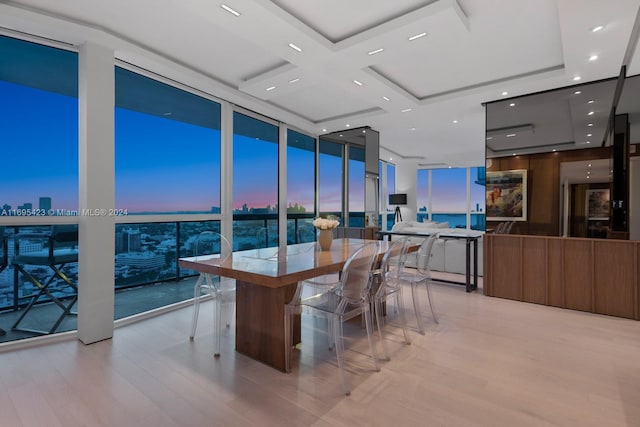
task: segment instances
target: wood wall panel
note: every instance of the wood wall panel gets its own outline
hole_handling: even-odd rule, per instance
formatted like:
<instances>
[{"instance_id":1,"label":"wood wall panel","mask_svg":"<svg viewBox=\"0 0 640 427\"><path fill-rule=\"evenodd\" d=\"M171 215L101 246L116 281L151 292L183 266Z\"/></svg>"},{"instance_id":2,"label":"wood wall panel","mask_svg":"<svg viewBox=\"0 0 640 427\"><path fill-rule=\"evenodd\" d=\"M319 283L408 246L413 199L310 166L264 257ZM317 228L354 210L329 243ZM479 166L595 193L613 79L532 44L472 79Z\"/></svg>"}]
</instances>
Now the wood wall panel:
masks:
<instances>
[{"instance_id":1,"label":"wood wall panel","mask_svg":"<svg viewBox=\"0 0 640 427\"><path fill-rule=\"evenodd\" d=\"M592 275L593 265L593 259L591 251L592 241L589 239L567 239L564 243L564 307L584 311L592 311L592 293L593 289L592 285L593 279Z\"/></svg>"},{"instance_id":2,"label":"wood wall panel","mask_svg":"<svg viewBox=\"0 0 640 427\"><path fill-rule=\"evenodd\" d=\"M530 302L640 320L640 241L615 241L611 240L530 236L498 235L486 234L485 239L485 293L490 296Z\"/></svg>"},{"instance_id":3,"label":"wood wall panel","mask_svg":"<svg viewBox=\"0 0 640 427\"><path fill-rule=\"evenodd\" d=\"M559 203L560 197L556 197L559 193L559 165L557 153L542 154L544 155L531 156L529 164L528 208L529 220L529 234L558 236L560 228L559 225Z\"/></svg>"},{"instance_id":4,"label":"wood wall panel","mask_svg":"<svg viewBox=\"0 0 640 427\"><path fill-rule=\"evenodd\" d=\"M491 289L492 295L510 299L521 300L522 291L521 278L521 261L520 238L515 236L507 235L502 235L504 238L494 240L489 262L491 273Z\"/></svg>"},{"instance_id":5,"label":"wood wall panel","mask_svg":"<svg viewBox=\"0 0 640 427\"><path fill-rule=\"evenodd\" d=\"M631 318L635 317L634 312L634 267L633 243L620 241L600 241L594 243L595 252L594 261L594 279L595 313L601 313L612 314L616 316Z\"/></svg>"},{"instance_id":6,"label":"wood wall panel","mask_svg":"<svg viewBox=\"0 0 640 427\"><path fill-rule=\"evenodd\" d=\"M528 238L523 240L522 247L522 255L523 301L541 304L547 304L547 276L546 272L547 266L547 261L546 240L542 238Z\"/></svg>"},{"instance_id":7,"label":"wood wall panel","mask_svg":"<svg viewBox=\"0 0 640 427\"><path fill-rule=\"evenodd\" d=\"M564 307L564 300L563 261L563 239L557 238L553 239L547 239L548 245L547 261L548 287L548 300L546 304L557 307Z\"/></svg>"}]
</instances>

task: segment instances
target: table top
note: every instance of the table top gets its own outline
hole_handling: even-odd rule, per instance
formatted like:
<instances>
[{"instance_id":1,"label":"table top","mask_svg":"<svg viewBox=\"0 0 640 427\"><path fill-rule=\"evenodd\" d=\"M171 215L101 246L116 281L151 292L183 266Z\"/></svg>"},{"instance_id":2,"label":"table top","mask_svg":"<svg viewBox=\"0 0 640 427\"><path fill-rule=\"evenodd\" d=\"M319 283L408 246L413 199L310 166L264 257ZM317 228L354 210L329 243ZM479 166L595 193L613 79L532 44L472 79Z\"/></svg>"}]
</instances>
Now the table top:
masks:
<instances>
[{"instance_id":1,"label":"table top","mask_svg":"<svg viewBox=\"0 0 640 427\"><path fill-rule=\"evenodd\" d=\"M318 245L314 242L291 245L281 248L275 247L234 252L231 256L221 262L218 255L181 258L179 262L180 267L236 279L268 287L280 287L322 275L340 271L349 256L365 243L376 242L380 244L380 258L388 249L390 243L385 241L345 238L334 239L330 251L319 251Z\"/></svg>"}]
</instances>

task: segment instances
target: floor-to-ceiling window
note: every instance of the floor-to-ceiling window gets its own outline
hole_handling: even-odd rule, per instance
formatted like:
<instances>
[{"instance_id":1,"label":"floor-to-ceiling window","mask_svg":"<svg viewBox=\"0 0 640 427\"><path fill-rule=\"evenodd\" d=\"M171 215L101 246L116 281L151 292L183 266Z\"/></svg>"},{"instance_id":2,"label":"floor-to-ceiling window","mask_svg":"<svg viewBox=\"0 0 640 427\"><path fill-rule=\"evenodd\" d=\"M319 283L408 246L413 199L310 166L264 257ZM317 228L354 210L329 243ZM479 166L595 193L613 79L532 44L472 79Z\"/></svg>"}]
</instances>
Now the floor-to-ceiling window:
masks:
<instances>
[{"instance_id":1,"label":"floor-to-ceiling window","mask_svg":"<svg viewBox=\"0 0 640 427\"><path fill-rule=\"evenodd\" d=\"M484 168L449 168L445 169L417 170L417 217L420 222L429 220L448 224L452 228L470 228L484 231L485 225L484 200Z\"/></svg>"},{"instance_id":2,"label":"floor-to-ceiling window","mask_svg":"<svg viewBox=\"0 0 640 427\"><path fill-rule=\"evenodd\" d=\"M316 238L312 223L315 212L316 139L288 128L287 133L287 243L294 243L312 241Z\"/></svg>"},{"instance_id":3,"label":"floor-to-ceiling window","mask_svg":"<svg viewBox=\"0 0 640 427\"><path fill-rule=\"evenodd\" d=\"M233 242L235 250L255 248L278 245L278 155L279 133L278 126L245 114L234 112L233 117Z\"/></svg>"},{"instance_id":4,"label":"floor-to-ceiling window","mask_svg":"<svg viewBox=\"0 0 640 427\"><path fill-rule=\"evenodd\" d=\"M220 195L221 109L219 103L133 71L116 66L115 72L115 205L119 214L115 230L115 286L123 298L116 298L115 315L116 319L189 298L193 295L186 286L163 287L159 292L152 286L147 286L136 292L128 291L134 287L194 274L177 268L178 257L191 255L193 241L200 232L219 228L218 221L187 221L190 214L220 214ZM152 215L163 219L150 222L141 219Z\"/></svg>"},{"instance_id":5,"label":"floor-to-ceiling window","mask_svg":"<svg viewBox=\"0 0 640 427\"><path fill-rule=\"evenodd\" d=\"M389 195L395 193L395 165L386 161L380 160L379 163L379 213L379 225L382 229L391 230L394 223L394 215L395 211L394 207L389 205Z\"/></svg>"},{"instance_id":6,"label":"floor-to-ceiling window","mask_svg":"<svg viewBox=\"0 0 640 427\"><path fill-rule=\"evenodd\" d=\"M344 226L342 219L343 187L344 153L344 145L320 139L319 152L319 212L321 216L334 215L340 218L341 225Z\"/></svg>"},{"instance_id":7,"label":"floor-to-ceiling window","mask_svg":"<svg viewBox=\"0 0 640 427\"><path fill-rule=\"evenodd\" d=\"M50 303L52 298L58 298L63 305L73 302L77 291L59 276L54 276L52 266L45 255L53 244L49 237L53 228L48 223L48 217L56 217L55 223L70 223L66 230L77 236L78 194L78 53L0 35L0 150L3 159L0 174L0 311L7 314L0 323L2 339L10 340L30 337L39 334L28 330L60 332L76 328L76 317L72 315L63 316L59 325L55 325L63 309ZM77 254L75 259L58 266L71 283L77 284ZM50 306L51 316L39 316L31 309L20 322L19 317L32 300L35 307ZM41 286L45 286L50 295L41 293ZM69 256L75 250L70 247Z\"/></svg>"},{"instance_id":8,"label":"floor-to-ceiling window","mask_svg":"<svg viewBox=\"0 0 640 427\"><path fill-rule=\"evenodd\" d=\"M348 173L348 185L349 191L348 206L349 227L364 227L365 225L365 160L365 149L349 145L348 150L349 154Z\"/></svg>"}]
</instances>

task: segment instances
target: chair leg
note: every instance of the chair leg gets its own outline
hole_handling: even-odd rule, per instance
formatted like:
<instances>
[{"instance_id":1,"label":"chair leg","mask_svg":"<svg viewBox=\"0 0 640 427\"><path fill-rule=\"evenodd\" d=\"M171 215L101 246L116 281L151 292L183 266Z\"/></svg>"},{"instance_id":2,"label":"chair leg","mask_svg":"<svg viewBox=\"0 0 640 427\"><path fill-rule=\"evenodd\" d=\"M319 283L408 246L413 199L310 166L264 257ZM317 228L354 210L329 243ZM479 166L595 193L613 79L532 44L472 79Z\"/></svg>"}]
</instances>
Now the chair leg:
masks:
<instances>
[{"instance_id":1,"label":"chair leg","mask_svg":"<svg viewBox=\"0 0 640 427\"><path fill-rule=\"evenodd\" d=\"M218 358L220 355L221 328L221 318L222 310L220 298L219 296L214 296L214 301L213 308L214 306L213 321L214 343L214 357Z\"/></svg>"},{"instance_id":2,"label":"chair leg","mask_svg":"<svg viewBox=\"0 0 640 427\"><path fill-rule=\"evenodd\" d=\"M342 333L342 319L341 318L337 319L334 319L328 324L333 325L333 329L332 333L334 337L336 353L337 360L342 382L345 395L349 396L351 392L350 386L346 377L344 370L344 362L343 357L344 349L344 345Z\"/></svg>"},{"instance_id":3,"label":"chair leg","mask_svg":"<svg viewBox=\"0 0 640 427\"><path fill-rule=\"evenodd\" d=\"M417 282L411 282L412 297L413 301L415 315L417 319L418 328L421 335L425 335L425 330L421 314L417 289Z\"/></svg>"},{"instance_id":4,"label":"chair leg","mask_svg":"<svg viewBox=\"0 0 640 427\"><path fill-rule=\"evenodd\" d=\"M194 305L192 321L191 325L190 340L193 340L196 332L198 317L199 313L200 297L200 288L203 278L202 273L197 280L194 286Z\"/></svg>"},{"instance_id":5,"label":"chair leg","mask_svg":"<svg viewBox=\"0 0 640 427\"><path fill-rule=\"evenodd\" d=\"M293 314L290 309L289 306L285 305L284 316L284 326L285 348L285 372L291 372L292 342L293 330L293 323L291 318Z\"/></svg>"},{"instance_id":6,"label":"chair leg","mask_svg":"<svg viewBox=\"0 0 640 427\"><path fill-rule=\"evenodd\" d=\"M370 311L367 306L364 312L365 319L368 339L372 357L373 364L376 371L380 371L377 360L377 354L375 342L373 334L373 324Z\"/></svg>"},{"instance_id":7,"label":"chair leg","mask_svg":"<svg viewBox=\"0 0 640 427\"><path fill-rule=\"evenodd\" d=\"M375 306L375 315L382 348L383 358L386 360L390 360L388 354L388 350L386 344L383 330L384 328L384 323L382 307L382 300L377 298L376 297Z\"/></svg>"},{"instance_id":8,"label":"chair leg","mask_svg":"<svg viewBox=\"0 0 640 427\"><path fill-rule=\"evenodd\" d=\"M395 293L397 311L399 312L399 316L406 345L411 345L411 341L408 335L407 330L407 325L405 312L404 305L404 301L401 288L399 291Z\"/></svg>"},{"instance_id":9,"label":"chair leg","mask_svg":"<svg viewBox=\"0 0 640 427\"><path fill-rule=\"evenodd\" d=\"M437 315L434 306L432 294L431 289L431 280L432 279L428 278L425 282L425 286L426 286L430 309L434 320L436 324L439 324L438 316Z\"/></svg>"}]
</instances>

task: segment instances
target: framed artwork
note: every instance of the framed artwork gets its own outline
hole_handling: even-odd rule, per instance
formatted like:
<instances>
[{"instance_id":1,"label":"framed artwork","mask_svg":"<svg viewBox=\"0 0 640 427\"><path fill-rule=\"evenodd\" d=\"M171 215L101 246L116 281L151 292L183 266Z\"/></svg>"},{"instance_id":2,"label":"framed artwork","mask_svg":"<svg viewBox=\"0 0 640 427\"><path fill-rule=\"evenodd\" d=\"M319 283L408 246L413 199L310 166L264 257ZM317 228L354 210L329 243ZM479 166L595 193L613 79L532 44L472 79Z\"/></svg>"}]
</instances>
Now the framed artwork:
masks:
<instances>
[{"instance_id":1,"label":"framed artwork","mask_svg":"<svg viewBox=\"0 0 640 427\"><path fill-rule=\"evenodd\" d=\"M588 220L609 220L609 208L610 194L609 189L595 189L586 191L586 216Z\"/></svg>"},{"instance_id":2,"label":"framed artwork","mask_svg":"<svg viewBox=\"0 0 640 427\"><path fill-rule=\"evenodd\" d=\"M491 221L526 221L527 217L527 169L517 170L486 172L486 220Z\"/></svg>"}]
</instances>

